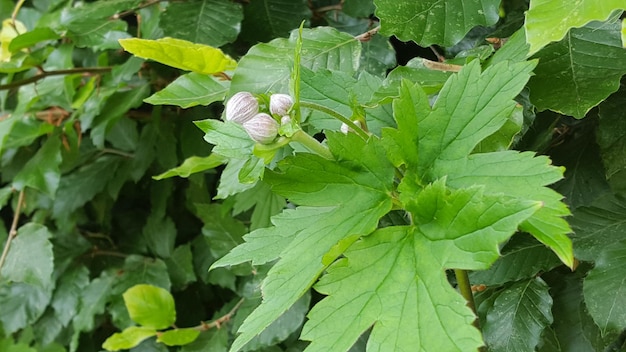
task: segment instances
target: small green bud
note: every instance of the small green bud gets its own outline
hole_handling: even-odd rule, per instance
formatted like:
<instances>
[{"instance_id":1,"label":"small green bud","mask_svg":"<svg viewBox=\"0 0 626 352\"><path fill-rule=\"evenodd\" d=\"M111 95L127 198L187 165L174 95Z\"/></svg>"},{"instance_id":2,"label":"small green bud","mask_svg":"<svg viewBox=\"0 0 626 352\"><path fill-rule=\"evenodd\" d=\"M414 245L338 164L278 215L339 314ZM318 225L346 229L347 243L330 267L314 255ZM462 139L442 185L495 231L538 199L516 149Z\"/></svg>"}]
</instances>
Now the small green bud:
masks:
<instances>
[{"instance_id":1,"label":"small green bud","mask_svg":"<svg viewBox=\"0 0 626 352\"><path fill-rule=\"evenodd\" d=\"M259 113L247 121L242 124L244 128L248 134L253 140L262 144L268 144L272 142L276 137L278 135L279 125L271 116L265 113Z\"/></svg>"}]
</instances>

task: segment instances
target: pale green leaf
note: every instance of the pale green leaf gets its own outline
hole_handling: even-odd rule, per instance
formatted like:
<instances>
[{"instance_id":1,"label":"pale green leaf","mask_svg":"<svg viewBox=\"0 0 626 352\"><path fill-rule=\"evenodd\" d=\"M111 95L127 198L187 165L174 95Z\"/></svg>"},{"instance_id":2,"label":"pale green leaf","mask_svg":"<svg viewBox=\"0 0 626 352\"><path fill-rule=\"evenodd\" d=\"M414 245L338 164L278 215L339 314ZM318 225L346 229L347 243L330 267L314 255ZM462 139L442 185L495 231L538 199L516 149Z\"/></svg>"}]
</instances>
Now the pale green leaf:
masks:
<instances>
[{"instance_id":1,"label":"pale green leaf","mask_svg":"<svg viewBox=\"0 0 626 352\"><path fill-rule=\"evenodd\" d=\"M27 48L44 41L55 40L59 39L61 36L49 28L45 27L35 28L32 30L25 33L19 35L11 40L8 48L13 54L25 48Z\"/></svg>"},{"instance_id":2,"label":"pale green leaf","mask_svg":"<svg viewBox=\"0 0 626 352\"><path fill-rule=\"evenodd\" d=\"M312 309L302 334L303 339L312 341L305 351L347 351L367 329L373 326L367 345L368 351L475 351L482 343L480 332L471 325L475 317L463 299L448 283L439 260L433 256L428 246L430 241L425 238L416 230L409 227L389 227L377 231L355 243L345 254L345 258L339 260L329 268L327 273L314 288L328 296Z\"/></svg>"},{"instance_id":3,"label":"pale green leaf","mask_svg":"<svg viewBox=\"0 0 626 352\"><path fill-rule=\"evenodd\" d=\"M298 35L298 30L291 33L289 39L280 38L253 46L244 57L240 60L231 82L231 92L248 91L254 93L284 93L289 92L289 80L293 63L295 46ZM323 27L319 27L312 29L304 29L302 35L301 65L314 71L324 69L342 71L348 74L355 73L359 64L361 53L361 45L353 36L340 32L333 28Z\"/></svg>"},{"instance_id":4,"label":"pale green leaf","mask_svg":"<svg viewBox=\"0 0 626 352\"><path fill-rule=\"evenodd\" d=\"M166 36L187 40L196 43L219 47L236 39L240 29L240 23L243 18L241 5L227 0L193 0L195 1L177 2L171 2L160 17L160 24Z\"/></svg>"},{"instance_id":5,"label":"pale green leaf","mask_svg":"<svg viewBox=\"0 0 626 352\"><path fill-rule=\"evenodd\" d=\"M156 40L149 40L137 38L121 39L120 43L125 50L140 58L149 59L177 68L207 75L215 74L228 70L234 69L237 65L235 61L219 49L207 45L197 44L184 40L169 38L163 38Z\"/></svg>"},{"instance_id":6,"label":"pale green leaf","mask_svg":"<svg viewBox=\"0 0 626 352\"><path fill-rule=\"evenodd\" d=\"M231 349L238 350L283 313L301 297L325 268L322 259L326 253L345 237L357 234L367 235L376 228L379 218L391 209L391 200L388 193L392 185L393 169L386 159L384 150L374 138L365 143L359 136L328 133L329 148L341 162L334 162L312 154L301 153L297 158L289 157L279 164L279 172L266 173L264 181L268 182L274 191L301 206L273 219L278 226L253 232L247 242L213 265L216 266L232 265L242 261L263 262L280 257L279 261L273 266L263 284L264 301L246 320L239 330L240 334ZM285 237L279 242L272 243L272 251L268 250L268 243L262 240L268 236Z\"/></svg>"},{"instance_id":7,"label":"pale green leaf","mask_svg":"<svg viewBox=\"0 0 626 352\"><path fill-rule=\"evenodd\" d=\"M538 51L550 42L559 41L565 37L570 29L581 27L590 22L596 20L603 21L609 18L614 11L620 9L626 9L626 2L623 0L604 0L599 2L594 0L578 0L574 1L562 0L531 0L529 9L526 13L524 27L526 32L527 40L530 45L530 53L532 54Z\"/></svg>"},{"instance_id":8,"label":"pale green leaf","mask_svg":"<svg viewBox=\"0 0 626 352\"><path fill-rule=\"evenodd\" d=\"M498 12L499 0L431 0L413 1L375 0L376 10L376 15L381 21L381 33L389 36L394 35L404 41L412 40L425 48L432 44L440 44L444 46L451 46L457 43L475 26L489 26L494 24L499 20Z\"/></svg>"},{"instance_id":9,"label":"pale green leaf","mask_svg":"<svg viewBox=\"0 0 626 352\"><path fill-rule=\"evenodd\" d=\"M26 187L30 187L38 190L54 198L56 192L59 186L61 177L59 167L62 160L61 153L61 139L57 136L51 136L13 179L13 186L20 191Z\"/></svg>"},{"instance_id":10,"label":"pale green leaf","mask_svg":"<svg viewBox=\"0 0 626 352\"><path fill-rule=\"evenodd\" d=\"M553 318L551 310L553 301L548 292L549 288L543 280L539 278L529 280L516 283L499 293L492 307L488 311L483 329L485 340L491 351L497 352L504 351L514 352L519 351L532 351L537 347L543 330L553 322Z\"/></svg>"},{"instance_id":11,"label":"pale green leaf","mask_svg":"<svg viewBox=\"0 0 626 352\"><path fill-rule=\"evenodd\" d=\"M130 349L140 344L144 340L157 334L157 331L152 328L137 326L132 326L125 329L121 333L116 333L111 336L103 343L102 348L103 348L109 351L118 351L124 349Z\"/></svg>"},{"instance_id":12,"label":"pale green leaf","mask_svg":"<svg viewBox=\"0 0 626 352\"><path fill-rule=\"evenodd\" d=\"M52 246L49 240L52 236L48 229L42 225L34 223L28 223L18 229L17 235L13 241L5 263L2 269L2 278L10 281L27 283L43 289L48 289L53 282L52 277L54 266Z\"/></svg>"},{"instance_id":13,"label":"pale green leaf","mask_svg":"<svg viewBox=\"0 0 626 352\"><path fill-rule=\"evenodd\" d=\"M560 42L551 44L536 54L540 61L535 70L535 75L530 79L531 101L541 110L549 109L563 114L581 118L585 116L589 110L600 103L619 88L620 79L626 72L626 52L622 45L620 37L620 24L615 20L608 22L592 22L582 28L572 29ZM552 84L558 80L558 85Z\"/></svg>"},{"instance_id":14,"label":"pale green leaf","mask_svg":"<svg viewBox=\"0 0 626 352\"><path fill-rule=\"evenodd\" d=\"M199 336L200 332L199 330L192 328L186 328L184 329L176 329L170 330L160 333L157 337L157 341L164 344L168 346L176 346L185 345L191 343Z\"/></svg>"},{"instance_id":15,"label":"pale green leaf","mask_svg":"<svg viewBox=\"0 0 626 352\"><path fill-rule=\"evenodd\" d=\"M605 248L595 260L595 265L584 280L583 290L586 304L591 315L603 334L618 333L622 331L626 325L626 279L626 241L614 242L609 246L604 246Z\"/></svg>"},{"instance_id":16,"label":"pale green leaf","mask_svg":"<svg viewBox=\"0 0 626 352\"><path fill-rule=\"evenodd\" d=\"M224 122L218 120L208 119L194 122L200 129L206 133L204 139L209 143L215 146L212 150L216 154L229 158L246 159L252 155L252 149L255 143L248 135L241 125L230 121Z\"/></svg>"},{"instance_id":17,"label":"pale green leaf","mask_svg":"<svg viewBox=\"0 0 626 352\"><path fill-rule=\"evenodd\" d=\"M226 160L225 158L217 154L211 154L211 155L204 157L193 156L186 159L184 161L180 166L169 170L159 175L153 177L153 179L158 180L176 176L187 178L192 174L212 169L223 164Z\"/></svg>"},{"instance_id":18,"label":"pale green leaf","mask_svg":"<svg viewBox=\"0 0 626 352\"><path fill-rule=\"evenodd\" d=\"M132 287L123 294L124 301L130 316L135 322L146 327L156 329L164 329L172 325L176 319L176 315L173 296L166 290L162 288L150 285L140 284Z\"/></svg>"},{"instance_id":19,"label":"pale green leaf","mask_svg":"<svg viewBox=\"0 0 626 352\"><path fill-rule=\"evenodd\" d=\"M435 93L439 91L447 80L452 75L453 71L437 70L428 66L433 62L422 58L413 58L406 65L402 65L397 67L390 72L385 82L388 85L392 85L396 82L398 83L404 79L417 83L429 94Z\"/></svg>"},{"instance_id":20,"label":"pale green leaf","mask_svg":"<svg viewBox=\"0 0 626 352\"><path fill-rule=\"evenodd\" d=\"M228 89L229 81L221 81L214 77L194 72L192 72L181 76L164 88L144 100L146 102L155 105L173 105L188 108L199 105L208 105L214 102L223 100Z\"/></svg>"}]
</instances>

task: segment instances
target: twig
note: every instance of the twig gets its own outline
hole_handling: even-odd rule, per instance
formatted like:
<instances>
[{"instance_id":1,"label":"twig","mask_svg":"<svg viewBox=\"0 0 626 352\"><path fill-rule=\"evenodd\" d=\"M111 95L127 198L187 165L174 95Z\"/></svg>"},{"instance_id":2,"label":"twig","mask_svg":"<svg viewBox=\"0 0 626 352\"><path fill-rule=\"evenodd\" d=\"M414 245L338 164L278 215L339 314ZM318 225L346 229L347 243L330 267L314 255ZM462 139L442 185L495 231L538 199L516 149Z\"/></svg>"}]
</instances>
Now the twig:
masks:
<instances>
[{"instance_id":1,"label":"twig","mask_svg":"<svg viewBox=\"0 0 626 352\"><path fill-rule=\"evenodd\" d=\"M100 150L99 156L105 154L111 154L121 156L127 158L132 158L136 157L132 154L124 152L119 150L108 148L104 148Z\"/></svg>"},{"instance_id":2,"label":"twig","mask_svg":"<svg viewBox=\"0 0 626 352\"><path fill-rule=\"evenodd\" d=\"M354 38L359 41L364 42L370 41L372 37L379 32L381 27L379 26L377 26L366 32L356 36Z\"/></svg>"},{"instance_id":3,"label":"twig","mask_svg":"<svg viewBox=\"0 0 626 352\"><path fill-rule=\"evenodd\" d=\"M467 306L471 309L477 317L477 312L476 308L473 294L470 283L468 274L466 270L456 269L454 271L457 281L458 287L462 295L467 302ZM475 319L473 324L476 328L480 329L478 318Z\"/></svg>"},{"instance_id":4,"label":"twig","mask_svg":"<svg viewBox=\"0 0 626 352\"><path fill-rule=\"evenodd\" d=\"M14 9L11 16L11 24L18 34L21 34L17 31L16 18L18 13L22 6L25 2L25 0L19 0L14 8Z\"/></svg>"},{"instance_id":5,"label":"twig","mask_svg":"<svg viewBox=\"0 0 626 352\"><path fill-rule=\"evenodd\" d=\"M6 242L3 252L0 258L0 273L3 266L8 255L9 250L13 239L17 236L17 228L21 211L24 201L25 189L22 189L20 192L12 223L10 229Z\"/></svg>"},{"instance_id":6,"label":"twig","mask_svg":"<svg viewBox=\"0 0 626 352\"><path fill-rule=\"evenodd\" d=\"M132 9L115 14L110 17L111 20L116 20L134 13L139 10L153 5L162 1L164 0L150 0L152 1L147 1L146 3L138 5L138 6Z\"/></svg>"},{"instance_id":7,"label":"twig","mask_svg":"<svg viewBox=\"0 0 626 352\"><path fill-rule=\"evenodd\" d=\"M432 45L428 47L430 48L430 49L437 58L439 62L443 62L445 61L445 57L439 53L435 46Z\"/></svg>"},{"instance_id":8,"label":"twig","mask_svg":"<svg viewBox=\"0 0 626 352\"><path fill-rule=\"evenodd\" d=\"M237 302L237 303L228 313L221 317L209 323L201 322L202 324L193 328L200 331L207 331L213 328L220 328L222 324L230 320L235 313L240 307L244 301L244 297Z\"/></svg>"},{"instance_id":9,"label":"twig","mask_svg":"<svg viewBox=\"0 0 626 352\"><path fill-rule=\"evenodd\" d=\"M53 71L44 71L41 73L31 77L25 79L2 85L0 85L0 90L5 90L15 88L24 85L36 82L44 78L49 76L62 75L83 73L86 74L94 74L110 72L113 67L98 67L86 68L83 67L79 68L66 69Z\"/></svg>"}]
</instances>

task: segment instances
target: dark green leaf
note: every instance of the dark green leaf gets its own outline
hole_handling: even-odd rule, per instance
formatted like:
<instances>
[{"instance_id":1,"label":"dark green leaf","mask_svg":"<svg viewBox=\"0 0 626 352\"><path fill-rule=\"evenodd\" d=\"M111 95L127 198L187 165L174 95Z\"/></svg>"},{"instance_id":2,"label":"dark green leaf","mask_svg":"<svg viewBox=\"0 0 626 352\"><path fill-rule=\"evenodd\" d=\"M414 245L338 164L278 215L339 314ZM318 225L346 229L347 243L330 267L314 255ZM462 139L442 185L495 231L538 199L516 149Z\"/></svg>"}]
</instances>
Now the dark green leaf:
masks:
<instances>
[{"instance_id":1,"label":"dark green leaf","mask_svg":"<svg viewBox=\"0 0 626 352\"><path fill-rule=\"evenodd\" d=\"M588 111L619 88L620 79L626 72L626 53L623 49L620 34L620 23L614 20L610 22L592 22L582 28L572 29L562 41L549 45L535 55L540 59L535 71L535 75L530 79L531 101L541 110L549 109L563 114L581 118L585 116ZM558 85L550 84L559 81Z\"/></svg>"},{"instance_id":2,"label":"dark green leaf","mask_svg":"<svg viewBox=\"0 0 626 352\"><path fill-rule=\"evenodd\" d=\"M303 20L308 20L311 16L311 12L307 6L306 0L258 0L247 3L244 7L244 20L242 24L242 30L241 37L252 43L268 41L277 37L285 37L293 29L298 27Z\"/></svg>"},{"instance_id":3,"label":"dark green leaf","mask_svg":"<svg viewBox=\"0 0 626 352\"><path fill-rule=\"evenodd\" d=\"M215 329L207 331L201 332L194 342L190 344L181 347L180 352L203 352L207 351L216 352L227 352L229 344L228 343L228 338L229 334L227 329L221 328L223 329Z\"/></svg>"},{"instance_id":4,"label":"dark green leaf","mask_svg":"<svg viewBox=\"0 0 626 352\"><path fill-rule=\"evenodd\" d=\"M243 18L241 5L227 0L196 0L184 2L172 2L161 15L161 19L160 23L165 35L176 38L183 39L193 42L218 47L235 40L240 30L240 23Z\"/></svg>"},{"instance_id":5,"label":"dark green leaf","mask_svg":"<svg viewBox=\"0 0 626 352\"><path fill-rule=\"evenodd\" d=\"M190 244L186 244L177 247L173 252L171 256L165 260L172 283L172 286L179 288L196 281L196 277L194 271L192 258L193 260Z\"/></svg>"},{"instance_id":6,"label":"dark green leaf","mask_svg":"<svg viewBox=\"0 0 626 352\"><path fill-rule=\"evenodd\" d=\"M81 304L76 316L73 320L72 324L74 331L72 336L71 349L75 350L78 345L78 339L81 332L93 330L96 316L103 313L105 309L105 305L111 293L111 289L115 278L114 274L105 271L97 278L91 281L87 287L81 293Z\"/></svg>"},{"instance_id":7,"label":"dark green leaf","mask_svg":"<svg viewBox=\"0 0 626 352\"><path fill-rule=\"evenodd\" d=\"M12 281L26 283L45 290L51 288L52 280L52 273L54 268L52 246L49 240L52 235L46 227L42 225L33 223L28 223L18 229L17 237L12 241L12 245L8 254L5 264L2 268L2 278Z\"/></svg>"},{"instance_id":8,"label":"dark green leaf","mask_svg":"<svg viewBox=\"0 0 626 352\"><path fill-rule=\"evenodd\" d=\"M53 198L59 186L61 176L60 175L59 165L61 162L61 141L59 137L55 136L51 136L15 177L13 184L16 189L20 190L26 187L31 187L45 193Z\"/></svg>"},{"instance_id":9,"label":"dark green leaf","mask_svg":"<svg viewBox=\"0 0 626 352\"><path fill-rule=\"evenodd\" d=\"M610 333L620 333L626 326L626 283L624 279L626 276L626 241L617 242L613 240L612 245L604 248L595 261L595 266L589 273L585 279L583 288L585 301L591 315L604 336Z\"/></svg>"},{"instance_id":10,"label":"dark green leaf","mask_svg":"<svg viewBox=\"0 0 626 352\"><path fill-rule=\"evenodd\" d=\"M602 161L606 169L606 179L617 181L614 188L619 191L625 191L624 186L619 186L619 180L624 178L626 174L626 119L624 119L622 113L626 107L623 97L626 90L620 89L601 104L599 110L599 126L597 132L597 141L601 150Z\"/></svg>"},{"instance_id":11,"label":"dark green leaf","mask_svg":"<svg viewBox=\"0 0 626 352\"><path fill-rule=\"evenodd\" d=\"M268 185L263 182L258 182L255 187L235 195L235 202L233 212L236 215L252 208L253 210L250 221L250 230L267 227L271 226L271 217L279 213L285 207L286 203L284 198L273 193Z\"/></svg>"},{"instance_id":12,"label":"dark green leaf","mask_svg":"<svg viewBox=\"0 0 626 352\"><path fill-rule=\"evenodd\" d=\"M15 123L12 128L9 128L10 133L6 141L5 146L7 148L14 148L29 145L39 137L51 133L54 129L54 125L32 118L25 117L20 119L16 119Z\"/></svg>"},{"instance_id":13,"label":"dark green leaf","mask_svg":"<svg viewBox=\"0 0 626 352\"><path fill-rule=\"evenodd\" d=\"M573 215L569 220L575 232L571 236L574 243L575 254L577 259L592 261L596 260L601 253L606 249L606 244L626 240L626 200L619 196L615 196L609 193L597 199L589 207L580 207L574 210Z\"/></svg>"},{"instance_id":14,"label":"dark green leaf","mask_svg":"<svg viewBox=\"0 0 626 352\"><path fill-rule=\"evenodd\" d=\"M219 257L223 256L242 242L241 238L246 232L246 228L241 222L233 218L222 210L222 208L216 205L210 205L196 204L197 211L200 215L204 225L202 229L202 233L207 240L211 248L211 252L214 257Z\"/></svg>"},{"instance_id":15,"label":"dark green leaf","mask_svg":"<svg viewBox=\"0 0 626 352\"><path fill-rule=\"evenodd\" d=\"M379 35L375 35L369 40L363 43L362 44L362 54L360 62L360 69L364 70L374 75L385 77L388 70L396 66L396 59L395 52L389 41L389 38Z\"/></svg>"},{"instance_id":16,"label":"dark green leaf","mask_svg":"<svg viewBox=\"0 0 626 352\"><path fill-rule=\"evenodd\" d=\"M177 230L175 225L171 218L164 216L153 210L142 230L143 237L144 237L150 251L156 256L160 258L168 258L174 249L174 245L177 234Z\"/></svg>"},{"instance_id":17,"label":"dark green leaf","mask_svg":"<svg viewBox=\"0 0 626 352\"><path fill-rule=\"evenodd\" d=\"M123 295L124 301L130 316L135 322L145 327L155 329L164 329L171 326L176 321L176 315L173 297L168 291L162 288L150 285L140 284L129 288Z\"/></svg>"},{"instance_id":18,"label":"dark green leaf","mask_svg":"<svg viewBox=\"0 0 626 352\"><path fill-rule=\"evenodd\" d=\"M89 284L89 270L84 266L79 266L68 270L59 278L52 298L51 305L54 309L57 318L64 327L72 320L77 313L77 307L79 307L83 293Z\"/></svg>"},{"instance_id":19,"label":"dark green leaf","mask_svg":"<svg viewBox=\"0 0 626 352\"><path fill-rule=\"evenodd\" d=\"M470 1L458 0L447 0L443 1L433 0L416 1L374 0L376 7L376 15L381 21L381 32L386 35L394 35L404 41L412 40L422 46L426 47L432 44L441 44L445 46L451 46L457 43L474 27L479 25L488 26L495 24L498 20L498 0L474 0Z\"/></svg>"},{"instance_id":20,"label":"dark green leaf","mask_svg":"<svg viewBox=\"0 0 626 352\"><path fill-rule=\"evenodd\" d=\"M12 39L9 45L9 50L13 53L17 52L22 49L30 47L36 44L44 41L55 40L59 39L60 37L58 34L49 28L45 27L40 28L36 28L31 31L22 34Z\"/></svg>"},{"instance_id":21,"label":"dark green leaf","mask_svg":"<svg viewBox=\"0 0 626 352\"><path fill-rule=\"evenodd\" d=\"M546 272L559 265L561 261L547 247L533 238L525 234L518 234L509 241L502 250L502 255L488 270L471 272L470 277L472 284L484 284L488 286L497 286L505 283L534 277L543 272Z\"/></svg>"},{"instance_id":22,"label":"dark green leaf","mask_svg":"<svg viewBox=\"0 0 626 352\"><path fill-rule=\"evenodd\" d=\"M552 309L552 299L549 294L548 287L544 281L538 278L527 281L522 281L504 289L497 297L492 308L488 311L483 331L485 340L491 351L532 351L537 347L543 330L553 322Z\"/></svg>"},{"instance_id":23,"label":"dark green leaf","mask_svg":"<svg viewBox=\"0 0 626 352\"><path fill-rule=\"evenodd\" d=\"M162 90L145 99L145 102L155 105L173 105L187 108L199 105L208 105L214 102L223 100L228 89L229 81L221 81L214 77L198 73L192 72L181 76Z\"/></svg>"},{"instance_id":24,"label":"dark green leaf","mask_svg":"<svg viewBox=\"0 0 626 352\"><path fill-rule=\"evenodd\" d=\"M347 14L353 17L365 17L367 18L374 13L375 8L374 4L372 0L346 0L343 4L342 11Z\"/></svg>"}]
</instances>

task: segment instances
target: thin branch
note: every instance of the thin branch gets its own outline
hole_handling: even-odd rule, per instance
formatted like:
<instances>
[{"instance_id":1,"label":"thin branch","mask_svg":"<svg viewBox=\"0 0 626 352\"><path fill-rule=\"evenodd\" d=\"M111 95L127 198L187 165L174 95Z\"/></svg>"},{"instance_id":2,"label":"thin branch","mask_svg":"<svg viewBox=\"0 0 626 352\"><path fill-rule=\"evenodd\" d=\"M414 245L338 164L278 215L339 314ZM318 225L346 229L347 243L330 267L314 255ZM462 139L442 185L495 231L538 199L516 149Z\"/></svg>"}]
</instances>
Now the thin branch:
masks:
<instances>
[{"instance_id":1,"label":"thin branch","mask_svg":"<svg viewBox=\"0 0 626 352\"><path fill-rule=\"evenodd\" d=\"M17 30L16 19L18 13L22 6L25 2L25 0L19 0L14 9L12 13L11 18L12 22L11 23L14 29L19 33Z\"/></svg>"},{"instance_id":2,"label":"thin branch","mask_svg":"<svg viewBox=\"0 0 626 352\"><path fill-rule=\"evenodd\" d=\"M460 292L467 302L467 306L471 309L477 317L477 312L475 304L474 298L469 279L468 273L466 270L456 269L454 271L457 281L458 287ZM476 328L480 329L478 318L476 318L473 324Z\"/></svg>"},{"instance_id":3,"label":"thin branch","mask_svg":"<svg viewBox=\"0 0 626 352\"><path fill-rule=\"evenodd\" d=\"M19 222L19 218L21 213L21 209L24 203L25 189L22 189L19 194L18 201L11 226L6 242L3 252L0 258L0 273L4 264L10 248L12 241L17 235L17 227Z\"/></svg>"},{"instance_id":4,"label":"thin branch","mask_svg":"<svg viewBox=\"0 0 626 352\"><path fill-rule=\"evenodd\" d=\"M366 42L370 40L371 40L372 37L379 32L381 27L379 26L377 26L373 28L364 33L361 34L354 37L357 40L362 42Z\"/></svg>"},{"instance_id":5,"label":"thin branch","mask_svg":"<svg viewBox=\"0 0 626 352\"><path fill-rule=\"evenodd\" d=\"M437 58L439 62L443 62L445 61L445 57L439 53L435 46L432 45L428 47L430 48L430 49Z\"/></svg>"},{"instance_id":6,"label":"thin branch","mask_svg":"<svg viewBox=\"0 0 626 352\"><path fill-rule=\"evenodd\" d=\"M101 148L99 155L108 154L118 155L124 157L129 158L133 158L136 157L132 154L121 151L115 149L107 148L103 148L102 150Z\"/></svg>"},{"instance_id":7,"label":"thin branch","mask_svg":"<svg viewBox=\"0 0 626 352\"><path fill-rule=\"evenodd\" d=\"M80 73L85 74L96 74L110 72L113 67L93 67L89 68L81 67L79 68L65 69L61 70L51 71L44 71L34 76L25 79L2 85L0 85L0 90L5 90L19 87L28 84L36 82L40 80L49 76L61 75L78 74Z\"/></svg>"},{"instance_id":8,"label":"thin branch","mask_svg":"<svg viewBox=\"0 0 626 352\"><path fill-rule=\"evenodd\" d=\"M209 323L201 322L202 324L193 328L200 331L207 331L213 328L220 328L222 324L230 320L235 313L240 307L244 301L244 297L237 302L237 303L228 313L221 317Z\"/></svg>"},{"instance_id":9,"label":"thin branch","mask_svg":"<svg viewBox=\"0 0 626 352\"><path fill-rule=\"evenodd\" d=\"M92 258L98 256L107 256L123 258L127 258L128 256L129 255L123 253L114 251L102 250L95 248L90 252L85 254L86 255L92 257Z\"/></svg>"},{"instance_id":10,"label":"thin branch","mask_svg":"<svg viewBox=\"0 0 626 352\"><path fill-rule=\"evenodd\" d=\"M132 9L115 14L110 17L111 20L115 20L132 14L139 10L156 4L165 0L151 0Z\"/></svg>"}]
</instances>

